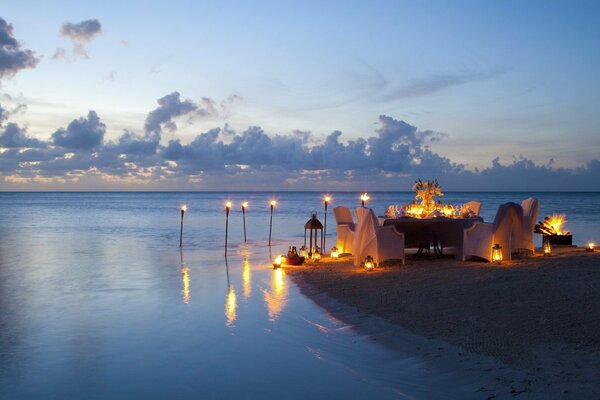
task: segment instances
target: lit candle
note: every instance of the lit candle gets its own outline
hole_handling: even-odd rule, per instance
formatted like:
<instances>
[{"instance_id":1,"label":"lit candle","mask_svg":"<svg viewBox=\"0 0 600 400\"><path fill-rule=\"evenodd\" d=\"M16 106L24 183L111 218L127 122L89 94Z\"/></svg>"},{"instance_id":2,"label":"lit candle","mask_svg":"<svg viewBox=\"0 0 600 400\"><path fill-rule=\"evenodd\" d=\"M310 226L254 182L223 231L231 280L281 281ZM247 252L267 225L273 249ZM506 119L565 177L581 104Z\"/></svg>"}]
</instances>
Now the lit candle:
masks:
<instances>
[{"instance_id":1,"label":"lit candle","mask_svg":"<svg viewBox=\"0 0 600 400\"><path fill-rule=\"evenodd\" d=\"M364 207L366 202L370 199L370 196L365 192L360 196L362 207Z\"/></svg>"},{"instance_id":2,"label":"lit candle","mask_svg":"<svg viewBox=\"0 0 600 400\"><path fill-rule=\"evenodd\" d=\"M595 243L593 242L589 242L586 248L586 251L590 252L594 252L595 250Z\"/></svg>"},{"instance_id":3,"label":"lit candle","mask_svg":"<svg viewBox=\"0 0 600 400\"><path fill-rule=\"evenodd\" d=\"M280 268L283 262L283 257L280 255L276 257L273 262L273 266L275 269Z\"/></svg>"},{"instance_id":4,"label":"lit candle","mask_svg":"<svg viewBox=\"0 0 600 400\"><path fill-rule=\"evenodd\" d=\"M338 248L334 246L331 250L330 255L333 258L337 258L339 257L339 253Z\"/></svg>"}]
</instances>

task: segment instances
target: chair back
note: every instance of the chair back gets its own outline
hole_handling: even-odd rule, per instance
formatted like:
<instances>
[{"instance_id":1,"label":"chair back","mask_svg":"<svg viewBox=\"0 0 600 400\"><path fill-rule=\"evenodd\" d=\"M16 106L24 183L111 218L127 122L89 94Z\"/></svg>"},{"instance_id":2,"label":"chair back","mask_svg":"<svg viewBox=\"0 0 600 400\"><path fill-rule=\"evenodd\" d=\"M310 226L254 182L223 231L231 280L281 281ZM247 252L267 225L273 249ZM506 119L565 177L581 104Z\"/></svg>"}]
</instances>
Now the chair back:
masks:
<instances>
[{"instance_id":1,"label":"chair back","mask_svg":"<svg viewBox=\"0 0 600 400\"><path fill-rule=\"evenodd\" d=\"M537 220L539 212L539 201L534 198L527 198L520 203L522 207L524 216L530 218L534 225Z\"/></svg>"},{"instance_id":2,"label":"chair back","mask_svg":"<svg viewBox=\"0 0 600 400\"><path fill-rule=\"evenodd\" d=\"M354 264L359 266L362 259L362 253L363 247L369 240L372 237L373 231L371 227L369 215L374 212L370 208L364 207L359 207L355 209L356 218L357 219L353 245L354 249Z\"/></svg>"},{"instance_id":3,"label":"chair back","mask_svg":"<svg viewBox=\"0 0 600 400\"><path fill-rule=\"evenodd\" d=\"M494 242L500 244L502 247L503 258L510 261L513 244L512 242L518 237L522 229L523 211L522 207L520 205L513 202L509 202L499 206L494 222Z\"/></svg>"},{"instance_id":4,"label":"chair back","mask_svg":"<svg viewBox=\"0 0 600 400\"><path fill-rule=\"evenodd\" d=\"M478 216L480 215L481 203L479 202L473 201L469 201L463 205L463 208L467 208L471 210Z\"/></svg>"},{"instance_id":5,"label":"chair back","mask_svg":"<svg viewBox=\"0 0 600 400\"><path fill-rule=\"evenodd\" d=\"M351 212L350 211L348 207L340 206L338 206L333 209L337 225L338 224L352 224L354 223Z\"/></svg>"}]
</instances>

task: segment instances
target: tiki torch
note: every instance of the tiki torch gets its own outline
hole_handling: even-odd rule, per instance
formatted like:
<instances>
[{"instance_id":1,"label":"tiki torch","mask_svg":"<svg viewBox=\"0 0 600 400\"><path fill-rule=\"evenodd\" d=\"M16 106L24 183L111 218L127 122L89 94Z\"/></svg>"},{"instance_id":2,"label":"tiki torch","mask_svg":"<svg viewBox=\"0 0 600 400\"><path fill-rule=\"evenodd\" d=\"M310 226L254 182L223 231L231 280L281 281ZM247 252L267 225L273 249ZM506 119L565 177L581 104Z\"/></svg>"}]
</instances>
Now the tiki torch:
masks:
<instances>
[{"instance_id":1,"label":"tiki torch","mask_svg":"<svg viewBox=\"0 0 600 400\"><path fill-rule=\"evenodd\" d=\"M247 202L243 202L241 206L242 206L243 220L244 239L244 243L246 243L246 222L245 213L247 206L248 208L249 203L246 201Z\"/></svg>"},{"instance_id":2,"label":"tiki torch","mask_svg":"<svg viewBox=\"0 0 600 400\"><path fill-rule=\"evenodd\" d=\"M181 216L180 231L180 247L182 247L182 240L183 224L185 211L187 211L187 205L182 205L180 208L181 212Z\"/></svg>"},{"instance_id":3,"label":"tiki torch","mask_svg":"<svg viewBox=\"0 0 600 400\"><path fill-rule=\"evenodd\" d=\"M272 223L274 207L276 206L277 202L276 200L271 200L270 203L270 215L269 234L269 246L271 246L272 227Z\"/></svg>"},{"instance_id":4,"label":"tiki torch","mask_svg":"<svg viewBox=\"0 0 600 400\"><path fill-rule=\"evenodd\" d=\"M370 196L365 192L360 196L362 207L365 207L365 203L370 199Z\"/></svg>"},{"instance_id":5,"label":"tiki torch","mask_svg":"<svg viewBox=\"0 0 600 400\"><path fill-rule=\"evenodd\" d=\"M326 238L327 220L327 215L328 205L332 198L328 195L326 195L323 200L324 200L324 228L322 234L321 246L322 252L324 251L326 242Z\"/></svg>"},{"instance_id":6,"label":"tiki torch","mask_svg":"<svg viewBox=\"0 0 600 400\"><path fill-rule=\"evenodd\" d=\"M228 234L228 223L229 215L232 204L229 200L225 203L226 215L226 222L225 241L225 255L227 254L227 250Z\"/></svg>"}]
</instances>

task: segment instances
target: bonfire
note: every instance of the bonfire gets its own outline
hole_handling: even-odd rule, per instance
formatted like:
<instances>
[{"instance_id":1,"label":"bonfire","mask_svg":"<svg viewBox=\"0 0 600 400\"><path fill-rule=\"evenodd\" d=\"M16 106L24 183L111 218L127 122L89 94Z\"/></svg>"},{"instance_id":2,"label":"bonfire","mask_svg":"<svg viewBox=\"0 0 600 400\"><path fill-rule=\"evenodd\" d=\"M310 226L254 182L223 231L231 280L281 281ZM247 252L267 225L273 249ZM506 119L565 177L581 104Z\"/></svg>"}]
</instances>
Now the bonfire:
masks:
<instances>
[{"instance_id":1,"label":"bonfire","mask_svg":"<svg viewBox=\"0 0 600 400\"><path fill-rule=\"evenodd\" d=\"M561 236L568 236L572 234L568 231L564 231L562 226L566 223L566 218L565 214L555 214L545 217L544 221L539 221L535 228L535 233L550 236L556 235Z\"/></svg>"}]
</instances>

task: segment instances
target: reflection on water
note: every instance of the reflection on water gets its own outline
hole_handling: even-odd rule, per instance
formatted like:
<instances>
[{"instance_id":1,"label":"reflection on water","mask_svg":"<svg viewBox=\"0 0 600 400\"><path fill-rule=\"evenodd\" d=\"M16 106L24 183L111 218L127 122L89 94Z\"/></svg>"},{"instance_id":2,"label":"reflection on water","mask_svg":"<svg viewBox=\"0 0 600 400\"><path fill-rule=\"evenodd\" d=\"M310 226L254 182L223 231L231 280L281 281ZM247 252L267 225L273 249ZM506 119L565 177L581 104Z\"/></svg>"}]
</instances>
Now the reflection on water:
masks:
<instances>
[{"instance_id":1,"label":"reflection on water","mask_svg":"<svg viewBox=\"0 0 600 400\"><path fill-rule=\"evenodd\" d=\"M225 264L227 280L228 291L225 306L226 326L232 327L236 319L237 300L237 296L235 292L234 288L230 281L228 260L225 256Z\"/></svg>"},{"instance_id":2,"label":"reflection on water","mask_svg":"<svg viewBox=\"0 0 600 400\"><path fill-rule=\"evenodd\" d=\"M183 258L183 253L180 248L180 267L182 283L182 298L184 304L188 304L190 300L190 283L189 268L185 264Z\"/></svg>"},{"instance_id":3,"label":"reflection on water","mask_svg":"<svg viewBox=\"0 0 600 400\"><path fill-rule=\"evenodd\" d=\"M276 321L287 304L287 288L285 280L285 273L283 268L273 269L271 283L271 291L263 290L266 305L270 321Z\"/></svg>"},{"instance_id":4,"label":"reflection on water","mask_svg":"<svg viewBox=\"0 0 600 400\"><path fill-rule=\"evenodd\" d=\"M182 280L182 294L183 302L184 304L188 304L190 299L190 285L189 268L188 268L184 266L181 268Z\"/></svg>"},{"instance_id":5,"label":"reflection on water","mask_svg":"<svg viewBox=\"0 0 600 400\"><path fill-rule=\"evenodd\" d=\"M243 285L243 294L246 299L250 298L251 292L251 267L248 261L247 257L244 257L243 264L243 271L242 275Z\"/></svg>"},{"instance_id":6,"label":"reflection on water","mask_svg":"<svg viewBox=\"0 0 600 400\"><path fill-rule=\"evenodd\" d=\"M232 327L236 319L237 297L234 288L231 286L228 291L225 308L226 322L227 327Z\"/></svg>"}]
</instances>

